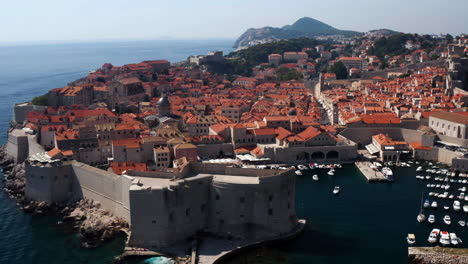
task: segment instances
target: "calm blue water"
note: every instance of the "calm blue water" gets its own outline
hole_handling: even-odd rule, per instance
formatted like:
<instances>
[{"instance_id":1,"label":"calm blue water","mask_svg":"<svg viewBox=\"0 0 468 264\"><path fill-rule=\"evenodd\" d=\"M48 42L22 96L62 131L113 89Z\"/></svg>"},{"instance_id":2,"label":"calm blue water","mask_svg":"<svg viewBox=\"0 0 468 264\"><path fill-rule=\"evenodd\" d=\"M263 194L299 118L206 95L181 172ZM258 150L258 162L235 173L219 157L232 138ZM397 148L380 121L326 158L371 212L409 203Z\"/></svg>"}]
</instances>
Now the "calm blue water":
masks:
<instances>
[{"instance_id":1,"label":"calm blue water","mask_svg":"<svg viewBox=\"0 0 468 264\"><path fill-rule=\"evenodd\" d=\"M407 263L407 245L405 239L407 233L415 233L419 245L426 245L425 241L432 227L427 224L418 224L416 220L420 205L421 193L426 186L415 179L415 168L396 168L397 181L393 184L369 184L352 165L338 171L334 179L327 175L325 169L320 172L320 180L317 184L311 180L311 171L297 179L297 215L307 220L308 224L306 231L302 236L286 245L258 249L230 261L232 263L287 263L296 264L307 263L328 264L341 263L384 264ZM5 130L12 115L12 107L15 102L26 101L51 89L63 86L107 62L119 65L151 59L167 59L171 61L180 61L193 54L203 54L211 50L220 49L229 51L233 41L229 40L217 41L159 41L104 43L92 43L7 47L0 47L0 143L4 144L6 136ZM32 217L20 211L13 202L0 191L0 263L108 263L123 249L123 240L119 239L98 249L90 250L80 249L75 234L68 229L56 225L57 219L53 217ZM434 226L449 231L454 231L468 243L468 227L461 228L455 223L462 218L468 220L468 215L451 211L453 225L447 229L441 223L441 218L444 214L440 208L436 213L438 223ZM341 185L342 192L337 198L330 193L334 184ZM452 192L459 187L454 185ZM439 201L439 208L443 205Z\"/></svg>"},{"instance_id":2,"label":"calm blue water","mask_svg":"<svg viewBox=\"0 0 468 264\"><path fill-rule=\"evenodd\" d=\"M117 65L138 62L151 59L166 59L172 62L177 62L185 59L191 55L204 54L209 51L216 50L231 51L233 40L207 40L203 41L146 41L42 45L9 47L0 45L0 144L4 144L6 139L6 132L9 122L12 118L12 108L15 102L29 101L32 97L46 93L49 89L61 87L74 80L85 76L88 71L95 69L107 62ZM32 217L19 210L14 202L8 199L3 191L0 191L0 263L22 264L39 263L75 264L80 263L109 263L123 248L123 240L119 239L96 250L90 250L80 249L76 235L67 228L56 226L58 219L53 217Z\"/></svg>"}]
</instances>

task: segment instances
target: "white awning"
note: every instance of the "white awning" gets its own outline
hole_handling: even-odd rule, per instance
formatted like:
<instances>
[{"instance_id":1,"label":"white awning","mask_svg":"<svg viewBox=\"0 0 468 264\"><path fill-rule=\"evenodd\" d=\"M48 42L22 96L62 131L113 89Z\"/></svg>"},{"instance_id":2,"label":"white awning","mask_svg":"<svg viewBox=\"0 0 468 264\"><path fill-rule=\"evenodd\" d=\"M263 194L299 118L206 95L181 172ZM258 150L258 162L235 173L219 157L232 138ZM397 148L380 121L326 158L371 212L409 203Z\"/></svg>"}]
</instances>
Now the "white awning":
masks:
<instances>
[{"instance_id":1,"label":"white awning","mask_svg":"<svg viewBox=\"0 0 468 264\"><path fill-rule=\"evenodd\" d=\"M367 145L366 144L366 148L371 155L375 154L375 153L379 152L379 150L375 145L371 144Z\"/></svg>"}]
</instances>

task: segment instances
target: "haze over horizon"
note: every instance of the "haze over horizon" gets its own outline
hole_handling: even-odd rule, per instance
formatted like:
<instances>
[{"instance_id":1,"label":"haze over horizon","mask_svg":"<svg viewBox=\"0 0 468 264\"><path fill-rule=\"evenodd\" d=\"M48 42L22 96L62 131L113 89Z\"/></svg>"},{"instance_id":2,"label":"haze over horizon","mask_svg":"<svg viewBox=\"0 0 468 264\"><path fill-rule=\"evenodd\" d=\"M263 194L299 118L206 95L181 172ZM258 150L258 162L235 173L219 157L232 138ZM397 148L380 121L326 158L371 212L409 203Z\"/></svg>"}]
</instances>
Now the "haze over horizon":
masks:
<instances>
[{"instance_id":1,"label":"haze over horizon","mask_svg":"<svg viewBox=\"0 0 468 264\"><path fill-rule=\"evenodd\" d=\"M175 0L170 2L162 1L138 0L133 1L121 0L103 0L99 1L83 0L78 1L48 0L40 1L25 0L3 2L0 11L0 43L54 41L120 40L155 39L234 39L240 36L246 29L267 26L279 27L293 23L301 17L311 17L339 29L365 32L374 29L386 28L402 32L426 34L448 33L455 35L468 32L468 19L465 13L468 8L468 0L416 0L408 1L398 0L392 1L374 0L339 0L331 2L312 0L291 0L285 8L285 2L276 0L256 0L218 1L200 0L193 2Z\"/></svg>"}]
</instances>

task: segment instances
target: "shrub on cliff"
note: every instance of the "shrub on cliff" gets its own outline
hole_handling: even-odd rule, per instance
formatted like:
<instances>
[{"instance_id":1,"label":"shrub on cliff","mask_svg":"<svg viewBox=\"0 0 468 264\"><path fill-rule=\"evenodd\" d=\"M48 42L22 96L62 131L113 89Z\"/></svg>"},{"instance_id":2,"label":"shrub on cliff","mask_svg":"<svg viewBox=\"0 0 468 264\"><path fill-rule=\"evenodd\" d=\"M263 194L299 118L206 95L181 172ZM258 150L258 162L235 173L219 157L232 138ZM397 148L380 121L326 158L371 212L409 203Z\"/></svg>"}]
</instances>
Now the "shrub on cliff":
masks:
<instances>
[{"instance_id":1,"label":"shrub on cliff","mask_svg":"<svg viewBox=\"0 0 468 264\"><path fill-rule=\"evenodd\" d=\"M48 106L48 98L47 94L43 94L45 95L38 96L33 98L31 102L32 102L33 105Z\"/></svg>"}]
</instances>

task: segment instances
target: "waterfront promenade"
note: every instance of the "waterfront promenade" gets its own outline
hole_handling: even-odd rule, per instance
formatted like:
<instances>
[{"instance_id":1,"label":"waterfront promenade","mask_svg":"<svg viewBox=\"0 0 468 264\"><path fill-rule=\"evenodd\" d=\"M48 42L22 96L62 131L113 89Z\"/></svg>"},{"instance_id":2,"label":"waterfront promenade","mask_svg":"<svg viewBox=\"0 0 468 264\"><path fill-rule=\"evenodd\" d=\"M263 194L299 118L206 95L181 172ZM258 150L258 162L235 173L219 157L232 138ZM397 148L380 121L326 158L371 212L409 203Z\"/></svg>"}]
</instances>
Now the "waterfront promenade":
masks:
<instances>
[{"instance_id":1,"label":"waterfront promenade","mask_svg":"<svg viewBox=\"0 0 468 264\"><path fill-rule=\"evenodd\" d=\"M371 168L371 162L356 162L355 165L366 178L369 182L388 181L381 171L377 171Z\"/></svg>"}]
</instances>

